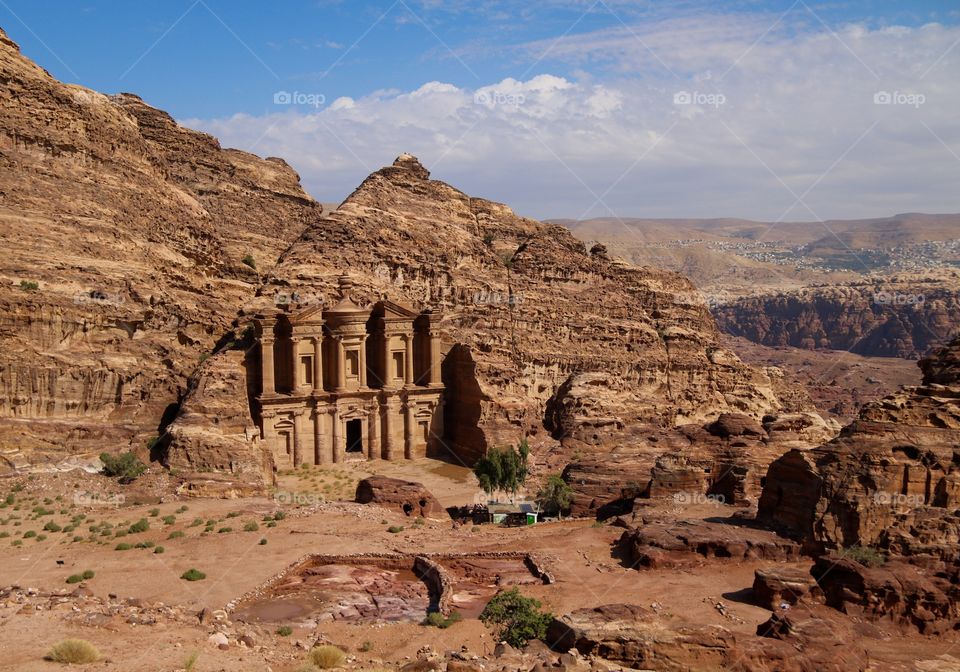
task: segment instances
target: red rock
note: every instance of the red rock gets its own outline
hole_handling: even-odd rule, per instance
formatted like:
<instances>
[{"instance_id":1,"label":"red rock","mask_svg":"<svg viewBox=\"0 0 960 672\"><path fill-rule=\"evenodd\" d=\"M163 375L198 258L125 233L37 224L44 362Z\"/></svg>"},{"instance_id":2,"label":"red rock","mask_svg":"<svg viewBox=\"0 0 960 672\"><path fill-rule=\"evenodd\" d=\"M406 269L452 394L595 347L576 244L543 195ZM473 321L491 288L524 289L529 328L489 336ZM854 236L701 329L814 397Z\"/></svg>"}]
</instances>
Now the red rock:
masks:
<instances>
[{"instance_id":1,"label":"red rock","mask_svg":"<svg viewBox=\"0 0 960 672\"><path fill-rule=\"evenodd\" d=\"M386 508L393 509L407 516L420 517L445 517L445 510L431 493L420 483L380 476L372 476L359 482L356 492L355 501L362 504L377 504Z\"/></svg>"}]
</instances>

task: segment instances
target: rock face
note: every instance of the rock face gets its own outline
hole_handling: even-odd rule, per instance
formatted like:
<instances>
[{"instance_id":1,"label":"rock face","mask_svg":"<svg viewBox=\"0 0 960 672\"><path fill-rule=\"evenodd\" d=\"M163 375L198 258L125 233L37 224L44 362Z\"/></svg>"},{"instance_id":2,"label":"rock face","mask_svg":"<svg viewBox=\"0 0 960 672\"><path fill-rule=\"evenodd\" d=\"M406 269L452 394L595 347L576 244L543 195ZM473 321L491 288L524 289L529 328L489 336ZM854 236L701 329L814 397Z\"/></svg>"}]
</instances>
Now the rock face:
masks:
<instances>
[{"instance_id":1,"label":"rock face","mask_svg":"<svg viewBox=\"0 0 960 672\"><path fill-rule=\"evenodd\" d=\"M677 302L677 295L694 295L691 284L680 275L610 262L599 249L592 254L564 228L519 217L506 206L467 195L434 179L414 157L406 155L368 177L336 210L312 226L282 255L262 293L267 300L275 292L292 292L319 301L333 296L337 277L346 268L354 275L356 301L371 302L384 296L413 307L431 306L441 311L445 348L442 379L446 387L446 444L467 464L493 445L515 444L527 434L535 448L572 436L602 442L637 424L661 427L712 420L727 410L760 418L783 408L768 372L750 368L718 345L719 335L704 304ZM553 436L543 435L544 422Z\"/></svg>"},{"instance_id":2,"label":"rock face","mask_svg":"<svg viewBox=\"0 0 960 672\"><path fill-rule=\"evenodd\" d=\"M356 491L355 501L362 504L377 504L386 508L397 510L407 516L416 517L442 517L446 515L444 509L432 494L421 483L380 476L373 476L360 481Z\"/></svg>"},{"instance_id":3,"label":"rock face","mask_svg":"<svg viewBox=\"0 0 960 672\"><path fill-rule=\"evenodd\" d=\"M829 624L815 617L804 620L804 627L790 633L781 632L779 637L753 637L735 634L725 628L665 621L664 617L647 608L628 604L611 604L592 608L579 609L554 620L549 627L546 639L559 651L575 650L581 654L599 657L631 669L649 669L675 671L732 669L759 672L771 671L795 672L867 670L868 657L863 647L842 639L843 630L838 631Z\"/></svg>"},{"instance_id":4,"label":"rock face","mask_svg":"<svg viewBox=\"0 0 960 672\"><path fill-rule=\"evenodd\" d=\"M808 448L834 436L834 426L813 412L791 413L764 417L762 423L747 414L724 412L713 422L701 426L692 424L672 429L645 427L630 427L630 438L610 451L577 442L578 452L587 452L565 468L563 475L573 490L572 515L596 515L604 518L630 509L634 498L652 498L673 497L686 504L704 498L731 505L741 505L758 499L761 489L761 481L771 463L792 447Z\"/></svg>"},{"instance_id":5,"label":"rock face","mask_svg":"<svg viewBox=\"0 0 960 672\"><path fill-rule=\"evenodd\" d=\"M960 276L955 272L945 272L942 277L896 277L885 280L806 288L797 292L763 296L745 297L713 309L721 329L767 346L787 345L809 349L834 349L874 356L920 358L933 347L943 345L957 335L960 321Z\"/></svg>"},{"instance_id":6,"label":"rock face","mask_svg":"<svg viewBox=\"0 0 960 672\"><path fill-rule=\"evenodd\" d=\"M817 594L819 589L816 581L808 570L787 566L775 565L770 567L756 570L754 582L752 588L754 601L759 605L772 610L776 610L783 604L794 605L811 594Z\"/></svg>"},{"instance_id":7,"label":"rock face","mask_svg":"<svg viewBox=\"0 0 960 672\"><path fill-rule=\"evenodd\" d=\"M816 549L835 549L854 545L875 546L897 555L931 555L952 563L960 559L957 543L960 537L958 454L960 450L960 338L918 364L923 372L923 385L903 388L897 393L863 407L858 419L845 428L837 439L808 452L791 451L770 465L759 504L758 518L797 536Z\"/></svg>"},{"instance_id":8,"label":"rock face","mask_svg":"<svg viewBox=\"0 0 960 672\"><path fill-rule=\"evenodd\" d=\"M62 459L66 454L145 446L173 417L200 360L232 329L238 308L257 291L258 272L241 261L248 254L260 270L267 270L279 255L322 210L300 187L298 175L285 162L221 148L213 137L178 126L171 117L130 94L108 96L77 86L62 84L19 53L19 48L0 31L0 218L5 250L0 268L0 442L28 462Z\"/></svg>"}]
</instances>

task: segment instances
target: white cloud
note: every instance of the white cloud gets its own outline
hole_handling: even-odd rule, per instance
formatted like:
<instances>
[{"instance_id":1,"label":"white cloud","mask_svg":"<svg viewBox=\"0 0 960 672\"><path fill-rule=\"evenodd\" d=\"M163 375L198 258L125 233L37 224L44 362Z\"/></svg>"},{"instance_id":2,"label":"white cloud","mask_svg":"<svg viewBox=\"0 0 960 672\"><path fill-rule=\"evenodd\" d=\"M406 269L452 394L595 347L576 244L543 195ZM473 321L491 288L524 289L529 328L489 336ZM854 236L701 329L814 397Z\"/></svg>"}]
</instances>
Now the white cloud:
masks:
<instances>
[{"instance_id":1,"label":"white cloud","mask_svg":"<svg viewBox=\"0 0 960 672\"><path fill-rule=\"evenodd\" d=\"M719 216L798 219L874 216L906 211L960 211L955 194L960 170L960 47L950 50L960 37L960 28L932 24L916 28L847 26L832 34L819 25L773 24L767 15L673 20L644 28L601 30L554 43L549 56L592 71L592 75L562 77L549 74L500 81L469 90L433 80L412 91L380 91L358 98L330 98L326 108L283 107L263 116L238 115L220 119L186 119L182 123L217 135L225 145L286 158L298 169L308 190L322 201L343 198L369 173L405 151L417 154L434 175L472 194L506 202L522 213L534 216ZM876 92L901 95L891 104L874 104ZM920 105L898 102L911 93L925 96ZM529 54L539 55L548 43L521 46ZM676 94L688 93L690 104L675 104ZM796 194L810 207L794 205Z\"/></svg>"}]
</instances>

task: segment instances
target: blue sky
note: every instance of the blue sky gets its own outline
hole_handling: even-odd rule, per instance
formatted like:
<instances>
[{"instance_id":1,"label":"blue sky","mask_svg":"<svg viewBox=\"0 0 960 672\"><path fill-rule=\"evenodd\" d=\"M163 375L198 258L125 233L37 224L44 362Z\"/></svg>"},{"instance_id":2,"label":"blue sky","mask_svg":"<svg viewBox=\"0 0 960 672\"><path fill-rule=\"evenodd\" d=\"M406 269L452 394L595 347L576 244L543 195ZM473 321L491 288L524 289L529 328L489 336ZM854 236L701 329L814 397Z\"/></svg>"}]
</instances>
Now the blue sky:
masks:
<instances>
[{"instance_id":1,"label":"blue sky","mask_svg":"<svg viewBox=\"0 0 960 672\"><path fill-rule=\"evenodd\" d=\"M949 112L957 86L960 12L948 2L627 2L619 0L468 1L454 0L229 2L216 0L49 2L34 0L0 0L0 24L28 55L58 78L108 93L130 90L187 125L215 133L228 145L285 157L299 170L309 191L322 200L338 200L368 173L403 151L415 152L437 176L471 192L505 202L532 216L737 216L800 219L886 214L906 210L959 210L946 183L956 184L960 134ZM916 161L930 166L929 176L891 166L875 176L876 157L909 146ZM922 105L876 106L871 95L886 90L926 95ZM676 105L674 93L702 94L691 106ZM278 92L299 93L293 104L276 104ZM813 183L816 188L782 214Z\"/></svg>"}]
</instances>

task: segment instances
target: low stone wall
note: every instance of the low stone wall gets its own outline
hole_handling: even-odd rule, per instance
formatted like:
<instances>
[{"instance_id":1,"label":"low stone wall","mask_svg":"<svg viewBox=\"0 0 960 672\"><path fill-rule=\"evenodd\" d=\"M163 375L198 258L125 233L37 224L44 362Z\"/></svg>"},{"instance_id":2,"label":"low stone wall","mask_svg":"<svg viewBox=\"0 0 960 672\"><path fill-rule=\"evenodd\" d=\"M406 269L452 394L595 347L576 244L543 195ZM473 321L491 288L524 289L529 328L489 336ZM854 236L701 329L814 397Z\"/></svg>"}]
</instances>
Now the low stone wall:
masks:
<instances>
[{"instance_id":1,"label":"low stone wall","mask_svg":"<svg viewBox=\"0 0 960 672\"><path fill-rule=\"evenodd\" d=\"M444 615L449 615L453 596L452 591L453 580L440 564L425 556L420 555L415 558L413 570L418 577L427 585L431 600L431 609L435 609Z\"/></svg>"}]
</instances>

